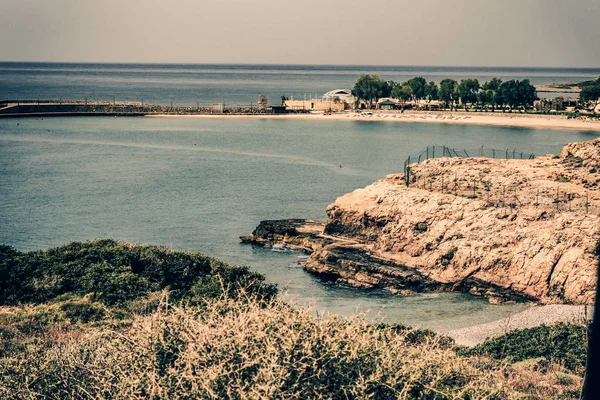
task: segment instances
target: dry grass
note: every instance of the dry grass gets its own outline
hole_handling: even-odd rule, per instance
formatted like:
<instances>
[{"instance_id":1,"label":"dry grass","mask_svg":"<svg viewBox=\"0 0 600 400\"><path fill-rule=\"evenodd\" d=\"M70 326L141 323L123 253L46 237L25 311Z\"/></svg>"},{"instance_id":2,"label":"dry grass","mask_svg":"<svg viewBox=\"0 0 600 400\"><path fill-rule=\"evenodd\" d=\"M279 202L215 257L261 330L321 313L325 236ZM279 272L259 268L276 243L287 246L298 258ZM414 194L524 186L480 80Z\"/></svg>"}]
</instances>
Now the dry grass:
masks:
<instances>
[{"instance_id":1,"label":"dry grass","mask_svg":"<svg viewBox=\"0 0 600 400\"><path fill-rule=\"evenodd\" d=\"M117 328L108 324L64 328L61 324L53 324L44 335L39 335L18 351L4 353L0 361L0 397L4 399L40 398L59 399L135 399L142 398L163 399L202 398L261 399L265 398L306 399L332 398L415 399L451 399L576 398L582 377L566 374L556 365L541 364L535 361L511 366L482 356L461 358L440 338L423 336L418 339L408 331L370 325L359 317L349 320L315 317L310 309L295 309L277 299L265 304L246 295L233 299L224 297L208 302L204 307L167 304L166 297L153 312L133 317L131 323Z\"/></svg>"}]
</instances>

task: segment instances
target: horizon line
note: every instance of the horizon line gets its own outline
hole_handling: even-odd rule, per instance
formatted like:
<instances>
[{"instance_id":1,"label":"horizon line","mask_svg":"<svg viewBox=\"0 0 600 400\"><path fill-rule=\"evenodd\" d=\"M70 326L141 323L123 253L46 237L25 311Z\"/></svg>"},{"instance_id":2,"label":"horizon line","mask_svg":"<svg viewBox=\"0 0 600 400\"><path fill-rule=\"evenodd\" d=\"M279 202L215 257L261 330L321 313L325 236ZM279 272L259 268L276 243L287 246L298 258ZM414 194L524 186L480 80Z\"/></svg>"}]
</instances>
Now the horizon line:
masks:
<instances>
[{"instance_id":1,"label":"horizon line","mask_svg":"<svg viewBox=\"0 0 600 400\"><path fill-rule=\"evenodd\" d=\"M507 69L514 68L543 69L564 69L587 70L596 70L600 71L600 67L584 66L585 67L562 66L524 66L476 65L469 66L463 65L441 65L393 64L336 64L292 63L288 64L280 63L249 63L227 62L210 62L206 63L192 62L129 62L119 61L117 62L109 61L31 61L0 60L0 63L17 64L75 64L118 65L205 65L224 66L228 65L241 66L310 66L333 67L363 67L361 68L376 67L429 68L489 68Z\"/></svg>"}]
</instances>

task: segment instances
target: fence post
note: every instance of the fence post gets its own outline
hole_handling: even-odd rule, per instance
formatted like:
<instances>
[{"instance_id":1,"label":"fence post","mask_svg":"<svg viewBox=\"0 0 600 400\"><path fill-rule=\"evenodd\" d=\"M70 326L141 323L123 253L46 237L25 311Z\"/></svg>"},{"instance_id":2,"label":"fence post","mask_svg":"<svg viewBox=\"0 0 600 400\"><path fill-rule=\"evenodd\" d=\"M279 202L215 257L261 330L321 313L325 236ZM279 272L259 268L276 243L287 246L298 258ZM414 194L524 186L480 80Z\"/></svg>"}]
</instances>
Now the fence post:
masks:
<instances>
[{"instance_id":1,"label":"fence post","mask_svg":"<svg viewBox=\"0 0 600 400\"><path fill-rule=\"evenodd\" d=\"M483 150L484 146L482 145L480 149L480 154L479 154L481 158L483 155Z\"/></svg>"},{"instance_id":2,"label":"fence post","mask_svg":"<svg viewBox=\"0 0 600 400\"><path fill-rule=\"evenodd\" d=\"M492 149L493 154L493 158L495 158L495 149Z\"/></svg>"},{"instance_id":3,"label":"fence post","mask_svg":"<svg viewBox=\"0 0 600 400\"><path fill-rule=\"evenodd\" d=\"M589 200L589 192L586 191L586 203L585 201L586 214L588 214Z\"/></svg>"},{"instance_id":4,"label":"fence post","mask_svg":"<svg viewBox=\"0 0 600 400\"><path fill-rule=\"evenodd\" d=\"M420 153L418 159L418 163L420 163L421 159L422 153Z\"/></svg>"},{"instance_id":5,"label":"fence post","mask_svg":"<svg viewBox=\"0 0 600 400\"><path fill-rule=\"evenodd\" d=\"M455 196L457 195L457 176L455 172L454 182L454 186Z\"/></svg>"},{"instance_id":6,"label":"fence post","mask_svg":"<svg viewBox=\"0 0 600 400\"><path fill-rule=\"evenodd\" d=\"M523 152L520 153L520 158L523 159Z\"/></svg>"},{"instance_id":7,"label":"fence post","mask_svg":"<svg viewBox=\"0 0 600 400\"><path fill-rule=\"evenodd\" d=\"M435 145L433 145L432 148L432 158L435 158Z\"/></svg>"},{"instance_id":8,"label":"fence post","mask_svg":"<svg viewBox=\"0 0 600 400\"><path fill-rule=\"evenodd\" d=\"M506 149L506 153L505 158L508 159L508 149Z\"/></svg>"},{"instance_id":9,"label":"fence post","mask_svg":"<svg viewBox=\"0 0 600 400\"><path fill-rule=\"evenodd\" d=\"M513 157L511 158L515 159L516 157L515 158L516 149L514 149L513 152Z\"/></svg>"},{"instance_id":10,"label":"fence post","mask_svg":"<svg viewBox=\"0 0 600 400\"><path fill-rule=\"evenodd\" d=\"M426 159L429 159L429 146L427 146L426 149Z\"/></svg>"}]
</instances>

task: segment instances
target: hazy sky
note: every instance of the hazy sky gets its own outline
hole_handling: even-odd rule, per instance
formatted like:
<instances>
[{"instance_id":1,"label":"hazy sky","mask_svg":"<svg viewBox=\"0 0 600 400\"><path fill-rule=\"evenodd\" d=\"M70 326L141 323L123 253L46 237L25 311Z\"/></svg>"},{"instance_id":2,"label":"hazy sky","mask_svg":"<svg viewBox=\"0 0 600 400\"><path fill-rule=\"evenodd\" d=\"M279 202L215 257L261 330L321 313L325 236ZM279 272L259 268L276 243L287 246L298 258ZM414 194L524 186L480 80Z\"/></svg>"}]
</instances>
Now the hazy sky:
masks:
<instances>
[{"instance_id":1,"label":"hazy sky","mask_svg":"<svg viewBox=\"0 0 600 400\"><path fill-rule=\"evenodd\" d=\"M392 65L520 66L600 67L600 0L274 0L0 0L0 61L13 61L208 63L344 64Z\"/></svg>"}]
</instances>

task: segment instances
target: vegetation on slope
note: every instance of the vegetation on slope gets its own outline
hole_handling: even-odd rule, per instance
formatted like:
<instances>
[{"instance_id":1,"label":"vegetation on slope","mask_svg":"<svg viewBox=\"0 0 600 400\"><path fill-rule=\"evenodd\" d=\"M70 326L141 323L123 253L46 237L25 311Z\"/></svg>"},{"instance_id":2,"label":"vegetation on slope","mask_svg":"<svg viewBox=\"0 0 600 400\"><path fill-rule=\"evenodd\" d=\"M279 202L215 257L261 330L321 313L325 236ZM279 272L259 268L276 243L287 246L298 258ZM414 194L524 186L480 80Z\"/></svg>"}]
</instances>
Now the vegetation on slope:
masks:
<instances>
[{"instance_id":1,"label":"vegetation on slope","mask_svg":"<svg viewBox=\"0 0 600 400\"><path fill-rule=\"evenodd\" d=\"M542 370L536 365L513 367L486 357L461 357L435 339L420 341L416 345L404 332L370 325L360 319L348 320L315 318L309 310L295 310L276 300L260 305L250 295L235 299L225 297L207 302L204 306L173 306L163 300L151 314L134 317L130 325L119 329L104 325L84 330L59 331L52 328L47 336L0 360L0 397L5 398L253 398L369 398L380 399L403 398L411 399L490 398L545 398L574 396L580 383L580 377L563 374L557 366L547 366Z\"/></svg>"},{"instance_id":2,"label":"vegetation on slope","mask_svg":"<svg viewBox=\"0 0 600 400\"><path fill-rule=\"evenodd\" d=\"M226 287L231 294L242 287L267 298L273 297L276 293L275 286L264 283L264 275L249 271L246 267L230 266L215 259L199 254L180 251L169 251L164 248L123 243L110 240L101 240L93 242L75 242L65 246L43 251L21 253L8 246L0 246L0 305L13 305L24 303L40 304L75 297L85 297L108 306L121 306L130 301L147 297L152 292L168 289L172 299L195 301L204 298L214 298L220 296Z\"/></svg>"},{"instance_id":3,"label":"vegetation on slope","mask_svg":"<svg viewBox=\"0 0 600 400\"><path fill-rule=\"evenodd\" d=\"M359 317L349 320L314 316L310 309L295 309L277 299L275 287L265 283L262 276L239 267L232 267L205 256L149 246L139 246L105 240L88 243L75 243L47 251L23 253L2 246L0 256L0 398L78 398L235 398L415 398L419 399L476 398L577 398L581 384L580 367L574 373L553 362L510 363L488 350L459 355L452 347L454 342L428 331L414 331L401 326L371 325ZM519 358L543 356L547 350L541 341L536 348ZM562 355L549 359L561 361Z\"/></svg>"},{"instance_id":4,"label":"vegetation on slope","mask_svg":"<svg viewBox=\"0 0 600 400\"><path fill-rule=\"evenodd\" d=\"M466 356L479 355L487 355L497 359L502 359L517 362L532 359L541 358L548 362L554 362L562 364L570 371L578 372L582 374L586 363L587 345L587 327L583 325L570 323L560 323L550 326L544 325L529 329L513 330L500 337L488 339L483 343L472 348L461 348L458 353Z\"/></svg>"}]
</instances>

